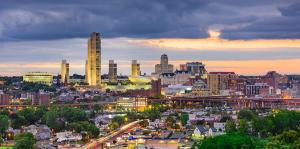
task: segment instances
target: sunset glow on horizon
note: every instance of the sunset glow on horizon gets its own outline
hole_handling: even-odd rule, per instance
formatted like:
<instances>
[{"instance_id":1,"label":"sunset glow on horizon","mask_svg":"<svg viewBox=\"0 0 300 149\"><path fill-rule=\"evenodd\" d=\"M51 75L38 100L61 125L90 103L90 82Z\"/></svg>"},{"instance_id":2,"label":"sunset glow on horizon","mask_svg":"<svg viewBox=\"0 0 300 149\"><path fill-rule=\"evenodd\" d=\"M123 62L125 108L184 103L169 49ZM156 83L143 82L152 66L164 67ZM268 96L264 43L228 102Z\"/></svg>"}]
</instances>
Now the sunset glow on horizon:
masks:
<instances>
[{"instance_id":1,"label":"sunset glow on horizon","mask_svg":"<svg viewBox=\"0 0 300 149\"><path fill-rule=\"evenodd\" d=\"M220 38L221 34L221 32L220 31L208 30L210 37L206 38L191 39L185 38L172 38L150 39L136 39L130 40L130 42L137 43L146 44L144 45L156 46L160 48L171 48L175 50L211 50L236 50L240 51L247 50L254 51L263 49L266 50L270 50L278 48L300 48L300 39L262 39L240 40L231 40Z\"/></svg>"}]
</instances>

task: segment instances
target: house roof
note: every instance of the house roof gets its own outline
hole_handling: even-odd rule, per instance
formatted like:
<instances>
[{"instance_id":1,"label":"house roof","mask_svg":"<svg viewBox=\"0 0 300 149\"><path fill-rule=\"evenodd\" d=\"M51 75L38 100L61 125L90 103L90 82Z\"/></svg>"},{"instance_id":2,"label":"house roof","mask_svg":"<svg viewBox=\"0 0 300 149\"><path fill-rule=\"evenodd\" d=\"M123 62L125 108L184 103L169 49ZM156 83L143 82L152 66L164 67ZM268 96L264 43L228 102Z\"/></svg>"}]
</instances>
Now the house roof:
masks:
<instances>
[{"instance_id":1,"label":"house roof","mask_svg":"<svg viewBox=\"0 0 300 149\"><path fill-rule=\"evenodd\" d=\"M206 126L201 125L197 125L196 128L202 133L206 132L207 131L205 127Z\"/></svg>"}]
</instances>

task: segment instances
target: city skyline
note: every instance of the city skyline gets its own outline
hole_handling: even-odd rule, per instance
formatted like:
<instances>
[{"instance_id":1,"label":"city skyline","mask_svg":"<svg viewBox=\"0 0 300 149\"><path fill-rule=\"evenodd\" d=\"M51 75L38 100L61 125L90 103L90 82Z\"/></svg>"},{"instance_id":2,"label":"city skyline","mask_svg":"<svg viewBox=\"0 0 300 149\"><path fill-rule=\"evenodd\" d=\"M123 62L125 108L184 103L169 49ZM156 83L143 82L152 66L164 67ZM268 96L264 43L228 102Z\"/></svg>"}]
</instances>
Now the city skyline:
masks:
<instances>
[{"instance_id":1,"label":"city skyline","mask_svg":"<svg viewBox=\"0 0 300 149\"><path fill-rule=\"evenodd\" d=\"M249 75L261 75L271 70L284 74L299 74L300 70L296 68L300 61L300 33L296 25L299 21L299 3L293 0L283 1L245 1L241 3L228 3L224 0L215 2L205 1L189 1L181 6L179 1L167 1L161 2L157 1L140 3L136 1L118 2L117 6L110 2L96 1L90 0L94 3L83 3L79 1L72 3L66 2L60 3L60 7L55 8L56 4L50 5L50 1L41 2L33 0L27 4L23 4L18 1L4 3L0 8L0 52L0 75L6 76L19 75L32 71L48 71L55 75L60 72L60 60L65 59L71 64L70 73L85 74L85 63L87 46L86 42L91 32L99 32L103 35L102 50L102 74L108 73L108 60L113 59L118 65L118 73L130 75L131 60L136 59L141 65L141 72L149 74L154 72L154 64L159 63L159 56L165 53L169 56L169 63L174 65L174 69L179 68L179 64L194 61L202 61L206 66L208 71L233 71L238 74ZM124 18L120 10L124 10L128 10L124 14L132 14ZM67 29L63 26L69 21ZM147 7L148 13L142 10ZM66 5L69 9L62 9ZM98 6L95 4L104 4Z\"/></svg>"}]
</instances>

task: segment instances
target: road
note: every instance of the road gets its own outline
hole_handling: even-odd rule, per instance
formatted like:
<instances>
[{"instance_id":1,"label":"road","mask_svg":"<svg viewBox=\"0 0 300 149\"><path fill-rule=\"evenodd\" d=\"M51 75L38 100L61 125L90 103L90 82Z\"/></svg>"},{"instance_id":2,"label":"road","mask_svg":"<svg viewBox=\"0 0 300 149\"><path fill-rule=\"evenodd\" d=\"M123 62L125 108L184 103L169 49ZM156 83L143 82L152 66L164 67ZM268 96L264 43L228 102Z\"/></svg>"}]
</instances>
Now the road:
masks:
<instances>
[{"instance_id":1,"label":"road","mask_svg":"<svg viewBox=\"0 0 300 149\"><path fill-rule=\"evenodd\" d=\"M107 137L102 137L96 140L94 140L90 142L79 149L93 149L98 148L96 147L107 142L108 141L110 141L110 139L126 131L136 125L143 121L144 120L137 120L139 121L135 121L130 123L123 126L119 129L115 131L113 131L106 136Z\"/></svg>"}]
</instances>

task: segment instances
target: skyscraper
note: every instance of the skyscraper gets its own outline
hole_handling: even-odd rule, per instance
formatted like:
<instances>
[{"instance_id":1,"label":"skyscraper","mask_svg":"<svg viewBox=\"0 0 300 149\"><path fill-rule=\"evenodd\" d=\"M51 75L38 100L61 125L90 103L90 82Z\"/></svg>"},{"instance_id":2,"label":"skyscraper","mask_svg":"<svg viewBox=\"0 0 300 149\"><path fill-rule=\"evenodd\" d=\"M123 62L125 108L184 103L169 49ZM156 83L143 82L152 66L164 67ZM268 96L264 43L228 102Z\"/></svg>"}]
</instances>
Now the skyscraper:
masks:
<instances>
[{"instance_id":1,"label":"skyscraper","mask_svg":"<svg viewBox=\"0 0 300 149\"><path fill-rule=\"evenodd\" d=\"M229 89L228 80L233 78L237 78L238 76L233 72L210 72L208 75L208 86L212 94L216 95L220 94L220 90L224 90Z\"/></svg>"},{"instance_id":2,"label":"skyscraper","mask_svg":"<svg viewBox=\"0 0 300 149\"><path fill-rule=\"evenodd\" d=\"M169 64L168 63L168 56L165 54L161 55L161 57L160 64L156 64L155 67L155 73L158 74L165 73L169 73L173 72L173 65Z\"/></svg>"},{"instance_id":3,"label":"skyscraper","mask_svg":"<svg viewBox=\"0 0 300 149\"><path fill-rule=\"evenodd\" d=\"M132 60L132 76L135 77L140 76L141 75L140 64L136 62L138 61L136 60Z\"/></svg>"},{"instance_id":4,"label":"skyscraper","mask_svg":"<svg viewBox=\"0 0 300 149\"><path fill-rule=\"evenodd\" d=\"M113 62L115 61L113 60L109 60L109 74L108 72L109 78L109 82L117 82L117 64Z\"/></svg>"},{"instance_id":5,"label":"skyscraper","mask_svg":"<svg viewBox=\"0 0 300 149\"><path fill-rule=\"evenodd\" d=\"M70 83L69 82L69 62L68 64L66 60L62 60L61 67L61 81L60 79L61 83L66 84Z\"/></svg>"},{"instance_id":6,"label":"skyscraper","mask_svg":"<svg viewBox=\"0 0 300 149\"><path fill-rule=\"evenodd\" d=\"M94 32L91 35L89 40L88 41L88 58L86 66L86 79L88 84L92 86L100 86L101 84L101 44L100 33Z\"/></svg>"}]
</instances>

